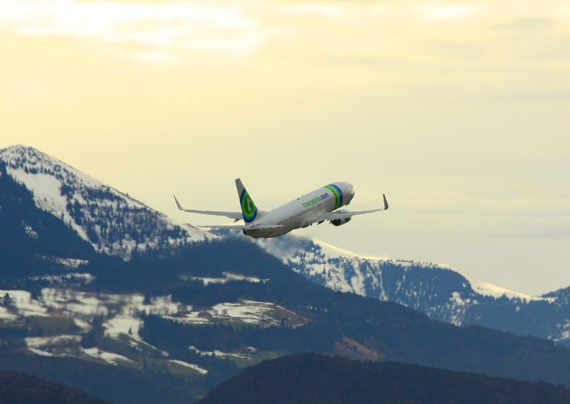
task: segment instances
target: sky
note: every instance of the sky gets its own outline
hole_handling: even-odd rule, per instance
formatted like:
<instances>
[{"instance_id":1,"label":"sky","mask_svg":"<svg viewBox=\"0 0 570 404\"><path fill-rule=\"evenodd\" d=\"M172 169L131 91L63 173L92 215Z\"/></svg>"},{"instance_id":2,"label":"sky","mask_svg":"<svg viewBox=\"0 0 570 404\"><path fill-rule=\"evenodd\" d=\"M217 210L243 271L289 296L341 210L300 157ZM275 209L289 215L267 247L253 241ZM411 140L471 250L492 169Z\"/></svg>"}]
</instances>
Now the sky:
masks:
<instances>
[{"instance_id":1,"label":"sky","mask_svg":"<svg viewBox=\"0 0 570 404\"><path fill-rule=\"evenodd\" d=\"M177 220L198 225L229 224L227 219L179 213L171 196L175 194L185 208L240 211L233 179L240 177L260 210L269 210L333 181L349 181L357 191L349 209L364 210L382 207L382 193L390 203L389 211L356 217L343 227L321 225L296 232L362 255L448 264L493 284L522 293L539 294L570 286L570 5L564 1L511 0L361 1L298 0L144 1L0 0L0 149L21 143L38 149L128 194Z\"/></svg>"}]
</instances>

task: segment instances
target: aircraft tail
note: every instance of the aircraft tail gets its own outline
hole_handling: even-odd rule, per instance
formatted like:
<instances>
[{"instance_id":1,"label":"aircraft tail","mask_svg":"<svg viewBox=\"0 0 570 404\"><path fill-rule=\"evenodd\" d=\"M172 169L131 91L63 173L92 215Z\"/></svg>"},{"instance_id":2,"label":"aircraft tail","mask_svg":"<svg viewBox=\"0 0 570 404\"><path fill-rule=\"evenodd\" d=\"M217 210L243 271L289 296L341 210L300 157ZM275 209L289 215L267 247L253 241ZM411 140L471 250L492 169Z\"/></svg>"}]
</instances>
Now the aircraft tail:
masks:
<instances>
[{"instance_id":1,"label":"aircraft tail","mask_svg":"<svg viewBox=\"0 0 570 404\"><path fill-rule=\"evenodd\" d=\"M246 190L240 178L235 180L235 181L238 194L240 202L243 218L246 224L251 223L256 219L258 214L258 210L254 203L249 194Z\"/></svg>"}]
</instances>

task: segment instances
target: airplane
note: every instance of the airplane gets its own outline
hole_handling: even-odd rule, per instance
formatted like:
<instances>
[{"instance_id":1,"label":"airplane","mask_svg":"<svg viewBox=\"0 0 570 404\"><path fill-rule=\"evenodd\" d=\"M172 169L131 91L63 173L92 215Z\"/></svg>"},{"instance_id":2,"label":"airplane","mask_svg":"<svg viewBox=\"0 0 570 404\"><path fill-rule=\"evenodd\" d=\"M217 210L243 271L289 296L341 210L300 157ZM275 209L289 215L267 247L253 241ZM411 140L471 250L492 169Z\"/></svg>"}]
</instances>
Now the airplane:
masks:
<instances>
[{"instance_id":1,"label":"airplane","mask_svg":"<svg viewBox=\"0 0 570 404\"><path fill-rule=\"evenodd\" d=\"M246 190L240 178L235 181L241 207L241 212L203 211L205 210L184 209L174 195L178 209L185 212L228 217L234 219L234 223L243 219L245 223L243 226L236 225L226 226L200 226L218 229L241 229L244 234L253 238L269 238L281 236L295 229L304 228L316 223L320 226L326 219L335 226L340 226L349 222L353 216L379 211L387 210L389 206L384 194L384 207L379 209L352 212L345 210L337 210L340 208L349 205L355 194L355 189L349 182L335 182L313 191L269 212L259 210Z\"/></svg>"}]
</instances>

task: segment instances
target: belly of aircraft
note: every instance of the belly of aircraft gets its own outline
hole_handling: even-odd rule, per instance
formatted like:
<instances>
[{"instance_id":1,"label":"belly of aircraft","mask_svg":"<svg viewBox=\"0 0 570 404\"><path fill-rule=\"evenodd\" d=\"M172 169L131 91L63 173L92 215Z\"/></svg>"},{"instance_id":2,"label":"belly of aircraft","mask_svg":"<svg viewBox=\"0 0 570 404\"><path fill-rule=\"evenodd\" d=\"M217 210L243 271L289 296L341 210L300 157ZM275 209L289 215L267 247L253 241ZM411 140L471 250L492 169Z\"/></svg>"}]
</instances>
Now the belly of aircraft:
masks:
<instances>
[{"instance_id":1,"label":"belly of aircraft","mask_svg":"<svg viewBox=\"0 0 570 404\"><path fill-rule=\"evenodd\" d=\"M295 228L294 226L289 226L285 225L285 226L281 228L271 229L246 230L247 232L246 234L254 238L269 238L278 237L285 234L289 232Z\"/></svg>"}]
</instances>

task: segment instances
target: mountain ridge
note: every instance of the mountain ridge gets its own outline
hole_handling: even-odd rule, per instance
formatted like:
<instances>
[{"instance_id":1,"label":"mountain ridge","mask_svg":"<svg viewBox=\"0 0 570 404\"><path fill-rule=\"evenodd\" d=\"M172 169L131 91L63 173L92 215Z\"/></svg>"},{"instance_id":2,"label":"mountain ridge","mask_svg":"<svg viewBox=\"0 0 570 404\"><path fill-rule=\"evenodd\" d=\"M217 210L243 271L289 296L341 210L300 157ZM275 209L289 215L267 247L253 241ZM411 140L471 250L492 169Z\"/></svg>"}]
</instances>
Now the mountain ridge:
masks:
<instances>
[{"instance_id":1,"label":"mountain ridge","mask_svg":"<svg viewBox=\"0 0 570 404\"><path fill-rule=\"evenodd\" d=\"M481 325L525 335L532 335L553 340L560 344L570 346L570 288L565 288L540 296L531 296L494 286L447 265L377 258L362 257L319 241L288 235L278 239L256 240L257 244L295 271L317 283L339 291L350 292L387 301L393 301L426 313L430 318L458 325Z\"/></svg>"}]
</instances>

